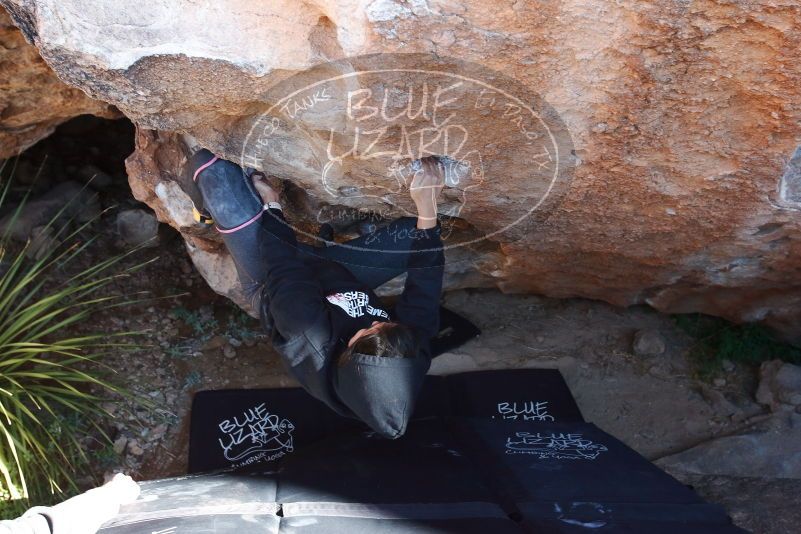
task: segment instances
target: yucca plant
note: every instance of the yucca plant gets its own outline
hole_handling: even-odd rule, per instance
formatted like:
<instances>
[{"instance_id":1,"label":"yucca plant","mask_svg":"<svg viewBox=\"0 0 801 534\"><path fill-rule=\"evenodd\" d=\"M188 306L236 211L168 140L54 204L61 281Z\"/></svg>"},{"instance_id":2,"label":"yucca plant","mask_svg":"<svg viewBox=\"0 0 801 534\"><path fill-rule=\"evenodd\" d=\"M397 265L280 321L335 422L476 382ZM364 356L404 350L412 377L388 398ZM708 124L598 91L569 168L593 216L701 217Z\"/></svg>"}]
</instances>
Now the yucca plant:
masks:
<instances>
[{"instance_id":1,"label":"yucca plant","mask_svg":"<svg viewBox=\"0 0 801 534\"><path fill-rule=\"evenodd\" d=\"M87 320L113 307L131 303L130 296L108 294L109 285L120 277L128 276L145 263L120 270L117 266L123 258L134 251L112 256L88 268L74 269L74 261L94 239L79 241L92 221L79 225L55 224L65 208L48 224L55 246L37 253L35 259L29 259L30 244L17 246L13 254L8 230L22 211L17 208L7 229L0 238L0 499L5 499L3 516L11 515L30 505L46 504L65 497L77 490L77 481L89 472L90 459L86 449L87 436L111 443L103 428L110 415L100 406L106 398L128 393L113 383L113 370L103 364L101 359L111 351L133 349L120 338L134 334L130 332L84 334ZM11 189L8 179L0 194L0 208Z\"/></svg>"}]
</instances>

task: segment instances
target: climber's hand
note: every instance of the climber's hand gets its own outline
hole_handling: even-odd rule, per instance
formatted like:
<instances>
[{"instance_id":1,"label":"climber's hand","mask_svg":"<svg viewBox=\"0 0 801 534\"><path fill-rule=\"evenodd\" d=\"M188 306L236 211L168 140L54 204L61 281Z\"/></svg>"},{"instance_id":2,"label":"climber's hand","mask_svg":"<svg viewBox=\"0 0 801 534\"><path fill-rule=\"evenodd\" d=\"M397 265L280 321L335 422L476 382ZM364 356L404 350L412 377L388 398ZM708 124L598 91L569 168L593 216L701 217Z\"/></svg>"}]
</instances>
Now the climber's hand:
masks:
<instances>
[{"instance_id":1,"label":"climber's hand","mask_svg":"<svg viewBox=\"0 0 801 534\"><path fill-rule=\"evenodd\" d=\"M279 195L269 184L265 176L260 172L253 172L252 177L254 186L261 197L264 204L271 202L279 202Z\"/></svg>"},{"instance_id":2,"label":"climber's hand","mask_svg":"<svg viewBox=\"0 0 801 534\"><path fill-rule=\"evenodd\" d=\"M416 206L418 214L417 227L421 229L433 228L436 224L437 216L437 199L444 186L444 169L442 165L436 158L430 156L421 159L421 169L415 174L410 187L410 195Z\"/></svg>"}]
</instances>

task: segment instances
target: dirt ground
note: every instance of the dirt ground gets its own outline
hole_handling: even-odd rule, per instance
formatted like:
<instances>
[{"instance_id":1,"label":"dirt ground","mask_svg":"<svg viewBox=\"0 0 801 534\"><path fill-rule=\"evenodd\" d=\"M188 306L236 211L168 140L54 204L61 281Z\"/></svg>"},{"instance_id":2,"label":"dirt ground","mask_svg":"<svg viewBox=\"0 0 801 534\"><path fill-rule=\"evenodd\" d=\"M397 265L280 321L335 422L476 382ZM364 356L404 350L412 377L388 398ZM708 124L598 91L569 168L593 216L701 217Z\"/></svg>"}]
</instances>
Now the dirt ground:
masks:
<instances>
[{"instance_id":1,"label":"dirt ground","mask_svg":"<svg viewBox=\"0 0 801 534\"><path fill-rule=\"evenodd\" d=\"M473 370L544 367L560 369L586 418L652 460L679 452L711 438L736 432L765 412L753 399L756 383L755 369L732 366L710 382L699 381L687 356L692 340L678 329L671 318L643 306L624 309L589 300L558 300L532 296L506 295L490 290L464 290L445 294L444 304L475 322L482 329L482 336L434 360L431 373L444 374ZM88 327L109 332L143 331L136 339L142 350L117 354L106 360L125 385L153 403L149 409L110 402L106 407L115 415L112 450L98 452L98 469L110 471L120 468L143 480L181 474L186 470L190 405L194 392L207 389L295 386L254 320L209 289L190 262L179 235L162 224L159 245L125 260L126 266L154 257L153 261L134 276L120 279L110 290L123 296L146 292L148 301L98 316ZM738 525L753 531L768 533L791 532L801 521L797 504L801 498L801 480L694 476L684 478L708 499L725 505ZM122 250L114 223L118 210L142 206L129 195L119 155L115 160L107 149L83 155L112 176L112 183L100 191L102 206L111 208L91 230L100 237L79 260L86 265ZM641 330L656 331L666 344L662 355L636 356L632 348L634 334ZM41 152L66 153L58 138L43 142ZM79 128L61 136L70 140L87 133ZM51 171L55 175L72 172L65 163ZM127 145L121 141L117 151L124 156ZM120 125L116 136L128 135Z\"/></svg>"},{"instance_id":2,"label":"dirt ground","mask_svg":"<svg viewBox=\"0 0 801 534\"><path fill-rule=\"evenodd\" d=\"M482 330L482 336L434 360L431 373L442 374L482 369L537 368L558 368L566 379L586 419L614 435L651 460L686 449L713 437L733 433L764 413L752 400L755 381L753 369L736 369L724 375L725 385L706 384L693 378L693 367L685 355L692 341L674 326L670 318L643 307L620 309L602 303L583 300L556 300L530 296L504 295L494 290L449 292L445 297L445 305L473 320ZM209 291L193 271L183 274L187 260L176 242L168 255L158 261L170 261L181 274L177 278L192 294L167 301L120 320L125 328L148 328L155 332L153 349L114 365L135 381L137 389L159 404L164 423L143 415L144 425L119 424L119 435L129 439L120 457L121 465L146 479L185 473L188 442L188 416L193 393L204 389L296 386L283 369L277 355L258 333L258 324ZM791 504L801 497L800 481L698 476L686 478L705 498L725 505L737 524L755 532L791 532L801 515ZM631 350L633 333L644 328L657 330L667 339L665 354L653 357L634 356ZM191 310L204 326L214 325L199 336L187 320L174 318L176 308ZM182 353L175 353L173 347L182 347Z\"/></svg>"}]
</instances>

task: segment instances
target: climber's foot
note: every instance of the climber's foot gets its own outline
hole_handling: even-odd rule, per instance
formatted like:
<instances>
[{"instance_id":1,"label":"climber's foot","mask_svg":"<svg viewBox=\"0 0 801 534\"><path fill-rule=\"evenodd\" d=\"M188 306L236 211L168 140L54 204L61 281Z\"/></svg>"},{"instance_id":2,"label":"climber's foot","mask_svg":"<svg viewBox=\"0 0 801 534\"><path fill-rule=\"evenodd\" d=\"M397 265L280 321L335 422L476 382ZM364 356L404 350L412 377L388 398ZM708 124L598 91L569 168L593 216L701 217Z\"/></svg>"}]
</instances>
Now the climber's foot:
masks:
<instances>
[{"instance_id":1,"label":"climber's foot","mask_svg":"<svg viewBox=\"0 0 801 534\"><path fill-rule=\"evenodd\" d=\"M239 166L227 160L218 159L208 150L203 149L192 156L190 163L194 173L194 179L202 196L205 209L209 211L219 231L227 233L243 228L258 219L262 215L263 204L261 197L251 180Z\"/></svg>"}]
</instances>

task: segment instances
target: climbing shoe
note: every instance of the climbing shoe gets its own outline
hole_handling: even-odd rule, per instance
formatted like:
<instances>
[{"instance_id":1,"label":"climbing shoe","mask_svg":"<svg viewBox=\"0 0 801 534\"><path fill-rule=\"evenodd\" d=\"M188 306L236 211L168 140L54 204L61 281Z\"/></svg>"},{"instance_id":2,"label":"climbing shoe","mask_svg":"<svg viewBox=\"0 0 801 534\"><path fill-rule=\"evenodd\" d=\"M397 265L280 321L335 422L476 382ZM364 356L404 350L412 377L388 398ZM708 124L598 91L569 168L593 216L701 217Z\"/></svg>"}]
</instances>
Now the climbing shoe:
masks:
<instances>
[{"instance_id":1,"label":"climbing shoe","mask_svg":"<svg viewBox=\"0 0 801 534\"><path fill-rule=\"evenodd\" d=\"M250 178L242 168L232 162L214 156L210 151L204 149L199 151L190 158L190 165L193 170L193 181L200 194L202 205L194 204L195 220L203 224L215 224L218 231L225 233L234 232L249 225L259 219L263 212L263 203Z\"/></svg>"}]
</instances>

